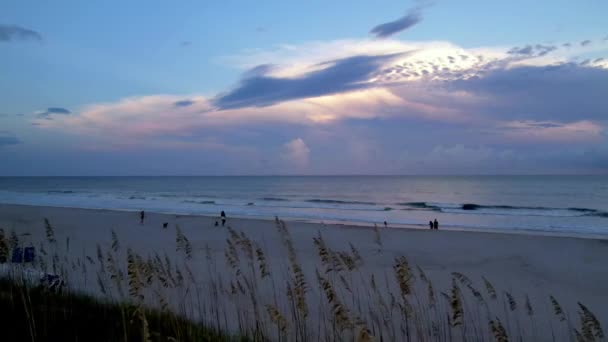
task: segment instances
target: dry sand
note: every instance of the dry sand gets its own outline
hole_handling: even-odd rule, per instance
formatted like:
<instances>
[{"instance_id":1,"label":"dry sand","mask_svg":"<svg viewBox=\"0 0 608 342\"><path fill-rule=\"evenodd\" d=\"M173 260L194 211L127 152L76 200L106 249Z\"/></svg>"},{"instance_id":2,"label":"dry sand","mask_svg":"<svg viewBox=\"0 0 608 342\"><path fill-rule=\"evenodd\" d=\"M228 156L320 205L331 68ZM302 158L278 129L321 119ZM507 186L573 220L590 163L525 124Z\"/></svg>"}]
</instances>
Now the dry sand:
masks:
<instances>
[{"instance_id":1,"label":"dry sand","mask_svg":"<svg viewBox=\"0 0 608 342\"><path fill-rule=\"evenodd\" d=\"M427 274L436 289L447 292L451 284L451 272L459 272L468 276L478 288L483 289L482 276L490 280L501 294L508 290L519 302L518 307L524 322L524 299L527 294L539 315L551 315L548 295L553 295L560 300L573 321L578 322L576 301L584 302L596 315L604 327L608 327L608 240L458 231L438 231L407 229L381 229L382 248L374 243L374 230L368 227L297 222L287 222L300 261L310 283L316 284L314 269L321 264L312 240L320 232L327 243L333 250L349 250L349 242L358 249L364 260L362 275L373 273L380 278L387 274L394 280L392 267L396 256L406 256L411 263L420 266ZM209 270L203 271L206 245L218 260L217 265L225 274L229 273L223 256L228 234L227 229L213 226L215 219L208 217L146 213L145 225L139 225L139 214L135 212L9 205L0 205L0 228L17 231L23 240L36 246L46 239L43 219L47 217L54 227L57 239L63 247L68 236L70 240L70 255L84 259L85 255L95 258L97 243L105 250L110 249L112 228L117 234L123 250L128 247L145 256L155 252L175 257L175 225L179 226L192 244L194 256L191 266L197 279L203 280ZM273 221L265 220L228 218L228 225L238 231L242 231L263 247L272 270L281 277L286 277L286 255ZM96 293L96 283L89 278L85 283L71 282ZM565 337L567 330L555 329L559 340ZM535 339L550 340L550 336L536 336ZM164 222L168 223L168 229L161 228ZM312 293L318 290L317 286L312 286Z\"/></svg>"}]
</instances>

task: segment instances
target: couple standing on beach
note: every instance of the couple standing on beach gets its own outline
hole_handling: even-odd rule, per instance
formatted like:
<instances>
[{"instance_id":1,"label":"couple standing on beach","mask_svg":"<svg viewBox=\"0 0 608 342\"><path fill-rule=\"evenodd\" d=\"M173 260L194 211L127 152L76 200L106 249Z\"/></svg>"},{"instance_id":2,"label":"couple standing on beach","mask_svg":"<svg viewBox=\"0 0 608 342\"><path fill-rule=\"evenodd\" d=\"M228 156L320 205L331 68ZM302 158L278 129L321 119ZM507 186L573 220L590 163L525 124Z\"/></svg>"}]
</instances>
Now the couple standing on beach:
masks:
<instances>
[{"instance_id":1,"label":"couple standing on beach","mask_svg":"<svg viewBox=\"0 0 608 342\"><path fill-rule=\"evenodd\" d=\"M438 226L439 226L437 219L433 220L435 221L429 221L429 226L431 230L438 230Z\"/></svg>"}]
</instances>

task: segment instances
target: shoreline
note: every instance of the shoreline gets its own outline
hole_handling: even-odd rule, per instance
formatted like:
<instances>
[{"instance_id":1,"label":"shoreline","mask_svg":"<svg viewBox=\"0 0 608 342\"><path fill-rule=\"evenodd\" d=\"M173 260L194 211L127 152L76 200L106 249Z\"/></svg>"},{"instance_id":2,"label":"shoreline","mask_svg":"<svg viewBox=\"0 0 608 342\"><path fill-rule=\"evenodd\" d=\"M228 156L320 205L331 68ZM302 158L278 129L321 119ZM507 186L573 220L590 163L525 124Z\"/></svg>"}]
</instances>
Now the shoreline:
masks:
<instances>
[{"instance_id":1,"label":"shoreline","mask_svg":"<svg viewBox=\"0 0 608 342\"><path fill-rule=\"evenodd\" d=\"M538 229L520 228L487 228L443 225L440 223L440 231L459 233L489 234L543 237L564 238L590 240L608 241L608 236L604 235L579 234L568 232L552 232ZM359 221L323 220L281 216L279 219L288 222L305 224L313 226L318 225L349 229L364 229L369 230L374 229L375 224ZM24 204L0 203L0 208L5 207L16 207L61 209L106 212L127 212L136 213L141 211L137 209L109 208L94 208ZM380 221L377 225L379 229L422 231L428 231L430 230L426 224L390 224L385 228ZM219 214L215 216L202 214L174 212L168 211L147 210L146 213L150 213L162 215L173 215L181 217L213 219L219 218ZM229 215L229 218L241 220L248 220L260 222L274 222L275 217L257 216L238 216Z\"/></svg>"}]
</instances>

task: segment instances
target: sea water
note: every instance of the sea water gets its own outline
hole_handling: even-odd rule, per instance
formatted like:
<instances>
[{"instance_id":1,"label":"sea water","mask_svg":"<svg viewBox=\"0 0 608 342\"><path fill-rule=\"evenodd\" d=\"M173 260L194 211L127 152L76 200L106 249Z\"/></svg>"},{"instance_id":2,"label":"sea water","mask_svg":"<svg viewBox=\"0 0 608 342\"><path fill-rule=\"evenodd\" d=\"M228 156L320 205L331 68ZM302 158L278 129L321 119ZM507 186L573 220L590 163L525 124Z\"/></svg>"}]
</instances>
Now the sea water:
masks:
<instances>
[{"instance_id":1,"label":"sea water","mask_svg":"<svg viewBox=\"0 0 608 342\"><path fill-rule=\"evenodd\" d=\"M543 233L608 237L608 176L301 176L244 176L234 177L0 177L0 203L71 207L153 211L188 214L217 215L222 209L230 216L265 218L276 217L319 221L370 224L387 222L389 226L415 225L426 226L429 220L438 219L441 228L485 230L515 230Z\"/></svg>"}]
</instances>

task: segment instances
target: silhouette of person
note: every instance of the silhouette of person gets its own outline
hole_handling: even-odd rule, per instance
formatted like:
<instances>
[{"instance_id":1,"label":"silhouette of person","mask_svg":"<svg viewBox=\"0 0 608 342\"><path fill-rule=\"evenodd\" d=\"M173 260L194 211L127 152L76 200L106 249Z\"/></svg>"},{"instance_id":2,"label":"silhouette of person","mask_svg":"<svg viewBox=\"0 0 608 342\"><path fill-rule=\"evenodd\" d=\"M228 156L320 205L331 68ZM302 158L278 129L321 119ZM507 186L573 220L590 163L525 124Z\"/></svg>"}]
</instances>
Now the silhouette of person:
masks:
<instances>
[{"instance_id":1,"label":"silhouette of person","mask_svg":"<svg viewBox=\"0 0 608 342\"><path fill-rule=\"evenodd\" d=\"M387 227L387 221L384 221L384 225L386 229Z\"/></svg>"},{"instance_id":2,"label":"silhouette of person","mask_svg":"<svg viewBox=\"0 0 608 342\"><path fill-rule=\"evenodd\" d=\"M434 226L433 221L429 221L429 226L432 231L434 228Z\"/></svg>"},{"instance_id":3,"label":"silhouette of person","mask_svg":"<svg viewBox=\"0 0 608 342\"><path fill-rule=\"evenodd\" d=\"M222 226L224 226L226 221L226 215L224 211L221 211L221 216L220 214L222 222Z\"/></svg>"},{"instance_id":4,"label":"silhouette of person","mask_svg":"<svg viewBox=\"0 0 608 342\"><path fill-rule=\"evenodd\" d=\"M214 226L217 227L219 225L217 220L216 219Z\"/></svg>"},{"instance_id":5,"label":"silhouette of person","mask_svg":"<svg viewBox=\"0 0 608 342\"><path fill-rule=\"evenodd\" d=\"M437 219L435 219L433 225L435 230L438 230L439 223L438 223Z\"/></svg>"},{"instance_id":6,"label":"silhouette of person","mask_svg":"<svg viewBox=\"0 0 608 342\"><path fill-rule=\"evenodd\" d=\"M140 213L140 224L144 225L142 224L144 224L145 212L142 210Z\"/></svg>"}]
</instances>

